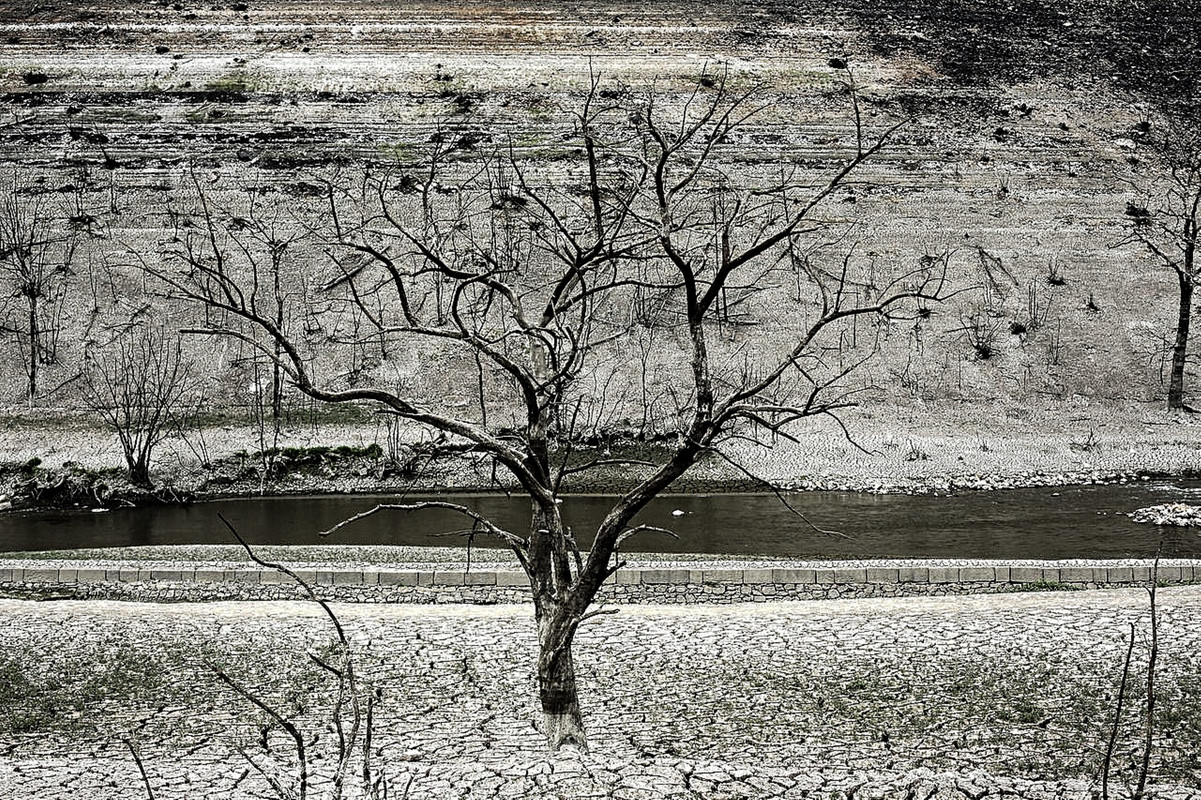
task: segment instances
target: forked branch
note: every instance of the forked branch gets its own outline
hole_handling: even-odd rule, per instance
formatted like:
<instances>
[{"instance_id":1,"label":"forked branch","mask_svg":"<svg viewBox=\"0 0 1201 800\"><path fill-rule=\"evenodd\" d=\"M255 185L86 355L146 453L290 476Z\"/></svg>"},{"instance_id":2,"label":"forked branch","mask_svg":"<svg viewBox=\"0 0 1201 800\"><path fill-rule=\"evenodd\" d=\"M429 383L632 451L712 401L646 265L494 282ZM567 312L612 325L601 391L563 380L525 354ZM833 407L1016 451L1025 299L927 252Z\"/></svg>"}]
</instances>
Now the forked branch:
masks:
<instances>
[{"instance_id":1,"label":"forked branch","mask_svg":"<svg viewBox=\"0 0 1201 800\"><path fill-rule=\"evenodd\" d=\"M467 516L483 528L483 532L496 537L505 542L515 554L522 566L528 570L527 552L528 544L524 538L500 527L481 514L466 506L446 501L422 501L414 503L381 503L368 510L354 515L338 523L331 528L319 533L323 537L328 536L347 526L385 511L416 511L430 509L445 509Z\"/></svg>"}]
</instances>

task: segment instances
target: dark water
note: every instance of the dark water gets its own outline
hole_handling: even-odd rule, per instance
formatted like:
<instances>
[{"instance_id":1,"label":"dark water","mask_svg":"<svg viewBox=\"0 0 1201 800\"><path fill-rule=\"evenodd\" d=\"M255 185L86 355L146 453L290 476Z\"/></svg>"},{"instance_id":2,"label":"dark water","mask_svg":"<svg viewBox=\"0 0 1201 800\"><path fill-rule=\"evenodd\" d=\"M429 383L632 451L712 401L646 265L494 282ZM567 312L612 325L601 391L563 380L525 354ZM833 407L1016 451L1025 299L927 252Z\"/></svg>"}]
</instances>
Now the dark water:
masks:
<instances>
[{"instance_id":1,"label":"dark water","mask_svg":"<svg viewBox=\"0 0 1201 800\"><path fill-rule=\"evenodd\" d=\"M1165 556L1201 557L1201 532L1193 528L1160 528L1132 523L1125 514L1143 506L1179 501L1201 503L1201 486L1156 483L1119 486L1064 487L965 493L948 497L819 492L789 495L790 502L817 526L846 533L847 539L821 535L770 495L670 495L652 504L636 521L669 528L679 533L679 541L662 534L644 534L628 541L625 550L649 552L694 552L838 559L883 557L1030 558L1108 558L1152 556L1163 537ZM105 512L53 512L0 515L0 551L176 544L231 543L231 537L215 515L221 510L252 543L449 545L464 543L463 537L438 535L470 527L462 516L443 511L383 512L322 540L316 533L392 497L324 496L242 499L175 507L134 509ZM446 498L467 504L514 532L524 533L528 526L528 501L500 496L456 495ZM582 545L587 545L589 528L601 520L612 499L581 495L565 499L565 513ZM493 543L480 536L475 544L487 546Z\"/></svg>"}]
</instances>

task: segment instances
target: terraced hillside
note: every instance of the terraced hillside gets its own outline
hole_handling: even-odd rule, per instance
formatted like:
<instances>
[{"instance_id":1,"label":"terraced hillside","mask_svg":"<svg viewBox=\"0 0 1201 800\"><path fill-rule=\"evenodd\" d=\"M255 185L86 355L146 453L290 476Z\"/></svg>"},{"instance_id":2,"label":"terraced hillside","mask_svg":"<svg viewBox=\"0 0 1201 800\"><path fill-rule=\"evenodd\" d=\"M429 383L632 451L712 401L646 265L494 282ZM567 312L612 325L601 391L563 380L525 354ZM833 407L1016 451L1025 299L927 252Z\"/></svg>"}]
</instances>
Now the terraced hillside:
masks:
<instances>
[{"instance_id":1,"label":"terraced hillside","mask_svg":"<svg viewBox=\"0 0 1201 800\"><path fill-rule=\"evenodd\" d=\"M884 352L858 380L877 387L876 398L902 404L963 399L1036 406L1077 397L1145 402L1162 396L1166 343L1175 317L1173 277L1127 244L1127 202L1137 198L1139 147L1134 127L1147 112L1146 99L1105 69L1136 70L1109 52L1088 53L1120 19L1107 7L1073 2L1050 12L1022 2L1001 10L974 4L849 3L834 9L803 3L503 3L263 2L207 4L111 1L20 3L0 15L0 172L22 192L52 196L81 235L74 263L50 324L59 334L46 371L44 405L71 406L85 350L138 310L155 289L125 268L137 258L152 257L166 234L163 209L176 206L197 179L235 206L249 186L303 203L315 185L370 164L403 169L419 163L425 144L448 132L477 153L511 152L551 183L573 170L572 120L592 75L680 111L704 74L722 76L733 88L757 87L760 110L721 156L752 183L788 164L815 185L855 149L853 113L837 58L850 62L869 132L909 117L889 146L821 211L867 259L888 269L946 253L956 294L927 317L864 335ZM1149 43L1164 47L1162 10L1142 4L1121 18ZM232 361L209 364L230 403L244 402L248 373ZM23 399L22 347L5 347L3 397L11 403ZM19 329L20 302L9 301L9 328ZM1168 4L1187 23L1191 5Z\"/></svg>"}]
</instances>

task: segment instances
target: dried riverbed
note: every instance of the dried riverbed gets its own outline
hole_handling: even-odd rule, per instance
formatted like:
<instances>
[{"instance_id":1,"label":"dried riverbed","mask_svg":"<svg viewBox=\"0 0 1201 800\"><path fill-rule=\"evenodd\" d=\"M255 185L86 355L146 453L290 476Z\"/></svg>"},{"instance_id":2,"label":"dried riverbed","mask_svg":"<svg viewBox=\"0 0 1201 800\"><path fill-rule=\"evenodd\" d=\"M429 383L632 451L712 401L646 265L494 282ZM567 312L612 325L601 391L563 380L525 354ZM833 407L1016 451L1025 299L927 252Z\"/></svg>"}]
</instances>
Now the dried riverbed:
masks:
<instances>
[{"instance_id":1,"label":"dried riverbed","mask_svg":"<svg viewBox=\"0 0 1201 800\"><path fill-rule=\"evenodd\" d=\"M398 796L411 781L410 798L495 797L1019 797L1092 798L1131 622L1136 626L1135 675L1144 664L1149 617L1144 591L1116 591L784 604L709 608L629 607L585 625L578 640L578 664L593 752L546 758L535 726L532 617L527 607L339 607L367 678L382 690L372 754ZM7 679L0 721L0 798L128 798L140 792L136 765L121 739L137 742L157 797L242 798L268 790L236 748L290 775L285 738L264 717L215 681L205 661L219 665L291 715L307 731L313 752L328 756L333 740L323 724L329 705L326 683L304 653L324 647L329 627L313 606L292 603L157 605L103 602L38 603L0 600L0 666ZM1201 780L1200 588L1161 589L1159 713L1151 782L1160 797L1196 798ZM1120 796L1138 737L1138 689L1134 689L1120 735L1114 796Z\"/></svg>"}]
</instances>

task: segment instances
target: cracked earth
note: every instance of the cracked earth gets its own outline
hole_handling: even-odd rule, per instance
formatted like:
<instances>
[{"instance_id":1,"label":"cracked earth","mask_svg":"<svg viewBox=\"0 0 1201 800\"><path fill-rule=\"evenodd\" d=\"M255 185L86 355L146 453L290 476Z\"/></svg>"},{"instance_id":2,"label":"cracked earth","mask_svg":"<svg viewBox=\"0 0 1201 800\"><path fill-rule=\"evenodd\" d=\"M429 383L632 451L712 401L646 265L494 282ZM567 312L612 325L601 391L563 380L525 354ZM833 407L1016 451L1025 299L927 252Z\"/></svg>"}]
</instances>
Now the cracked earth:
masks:
<instances>
[{"instance_id":1,"label":"cracked earth","mask_svg":"<svg viewBox=\"0 0 1201 800\"><path fill-rule=\"evenodd\" d=\"M379 690L370 759L396 797L423 798L556 797L1093 798L1131 625L1135 636L1132 690L1119 734L1111 796L1122 797L1138 745L1141 673L1149 628L1147 595L1139 589L1083 592L770 604L726 607L628 607L586 623L577 639L576 660L591 751L547 756L535 711L533 614L524 606L338 606L365 680ZM286 735L214 677L217 665L297 723L314 755L313 795L327 790L335 739L329 725L330 685L306 654L328 652L331 630L317 607L300 603L141 604L137 603L0 601L0 798L136 798L147 794L124 739L136 743L156 798L248 798L273 794L252 760L287 787L295 773ZM1173 798L1200 798L1201 686L1201 586L1160 590L1159 712L1151 777L1155 795Z\"/></svg>"}]
</instances>

